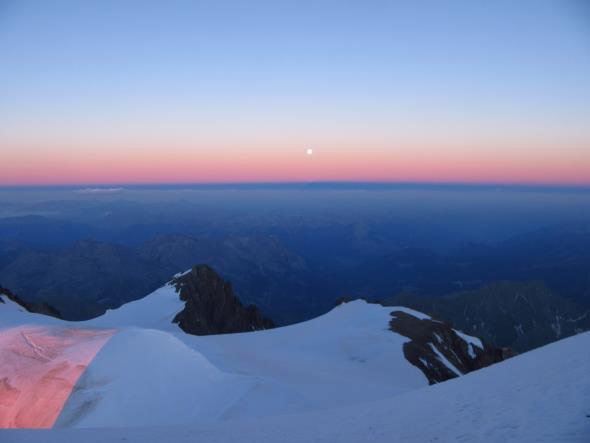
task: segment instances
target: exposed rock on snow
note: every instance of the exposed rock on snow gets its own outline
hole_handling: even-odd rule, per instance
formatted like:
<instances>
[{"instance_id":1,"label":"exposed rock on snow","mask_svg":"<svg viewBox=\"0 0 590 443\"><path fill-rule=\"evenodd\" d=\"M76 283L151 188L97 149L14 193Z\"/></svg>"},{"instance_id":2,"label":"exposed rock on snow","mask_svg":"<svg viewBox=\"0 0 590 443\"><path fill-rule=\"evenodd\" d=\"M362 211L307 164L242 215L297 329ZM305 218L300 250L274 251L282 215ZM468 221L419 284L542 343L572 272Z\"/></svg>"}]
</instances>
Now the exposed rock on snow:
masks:
<instances>
[{"instance_id":1,"label":"exposed rock on snow","mask_svg":"<svg viewBox=\"0 0 590 443\"><path fill-rule=\"evenodd\" d=\"M501 361L512 355L508 350L496 348L483 343L478 339L456 331L444 323L424 317L420 318L404 311L396 310L391 313L390 329L412 340L405 343L403 349L406 359L424 373L430 384L442 382Z\"/></svg>"},{"instance_id":2,"label":"exposed rock on snow","mask_svg":"<svg viewBox=\"0 0 590 443\"><path fill-rule=\"evenodd\" d=\"M236 296L230 283L225 282L213 269L206 265L200 265L195 267L190 271L174 278L172 282L179 293L180 299L185 302L184 308L174 317L173 321L178 324L183 331L190 334L199 335L219 334L251 331L269 329L274 327L274 323L263 316L255 306L244 307Z\"/></svg>"}]
</instances>

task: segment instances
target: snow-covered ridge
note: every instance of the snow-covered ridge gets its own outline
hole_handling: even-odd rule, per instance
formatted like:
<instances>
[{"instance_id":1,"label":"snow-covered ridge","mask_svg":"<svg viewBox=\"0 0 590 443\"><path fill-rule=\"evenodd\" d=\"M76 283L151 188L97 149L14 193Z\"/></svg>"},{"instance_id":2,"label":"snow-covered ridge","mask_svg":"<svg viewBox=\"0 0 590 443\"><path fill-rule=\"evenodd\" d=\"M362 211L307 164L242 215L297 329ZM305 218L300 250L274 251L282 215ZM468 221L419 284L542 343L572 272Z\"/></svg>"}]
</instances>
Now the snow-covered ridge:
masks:
<instances>
[{"instance_id":1,"label":"snow-covered ridge","mask_svg":"<svg viewBox=\"0 0 590 443\"><path fill-rule=\"evenodd\" d=\"M426 386L428 382L424 375L404 357L403 348L407 338L388 329L392 309L359 300L340 305L321 317L292 326L248 333L204 336L188 336L172 321L184 304L173 284L168 284L143 299L129 303L96 319L79 323L59 322L63 331L85 328L95 331L105 330L116 331L85 370L56 421L56 427L90 427L166 425L189 423L204 423L221 419L242 419L318 410L386 398ZM430 317L409 309L394 308L425 321Z\"/></svg>"},{"instance_id":2,"label":"snow-covered ridge","mask_svg":"<svg viewBox=\"0 0 590 443\"><path fill-rule=\"evenodd\" d=\"M37 313L30 312L22 305L12 300L4 294L0 293L0 329L10 326L19 326L27 323L42 324L54 324L63 323L63 321L53 317Z\"/></svg>"},{"instance_id":3,"label":"snow-covered ridge","mask_svg":"<svg viewBox=\"0 0 590 443\"><path fill-rule=\"evenodd\" d=\"M174 285L166 285L143 299L130 303L91 321L73 323L19 311L20 317L13 319L22 322L27 315L28 321L46 328L50 325L52 336L67 335L73 330L114 331L112 337L104 345L82 374L56 421L56 427L119 426L133 424L138 426L209 422L223 418L250 418L326 408L392 396L428 385L423 375L405 360L401 351L405 338L388 330L389 309L359 301L340 306L323 316L307 322L287 327L258 332L199 337L185 334L171 320L182 305ZM14 336L17 326L6 327L3 321L0 331L5 337ZM49 359L43 363L50 369L54 363ZM0 311L0 317L5 315L12 311Z\"/></svg>"},{"instance_id":4,"label":"snow-covered ridge","mask_svg":"<svg viewBox=\"0 0 590 443\"><path fill-rule=\"evenodd\" d=\"M470 401L474 396L484 403L484 394L492 396L487 401L499 408L502 402L511 401L523 408L523 403L511 398L510 384L523 382L525 367L539 362L516 364L519 379L511 380L512 360L432 387L420 369L406 358L405 349L413 340L392 330L391 322L397 318L420 322L433 330L425 344L439 362L457 374L466 372L443 354L449 335L461 343L469 359L478 359L486 345L477 339L453 330L423 314L401 307L385 307L358 300L340 305L325 315L306 322L281 328L246 333L200 336L187 335L171 320L184 305L174 285L169 284L142 299L123 306L91 321L74 323L31 314L9 305L0 305L0 337L6 337L1 349L9 350L20 326L27 322L39 328L51 328L51 337L69 336L73 330L90 332L75 345L88 352L93 334L110 331L109 338L88 362L68 397L59 408L53 431L44 434L10 433L11 438L52 442L53 438L97 440L126 438L147 441L183 441L184 436L205 436L208 441L267 441L309 441L317 437L330 441L394 441L397 436L406 436L405 441L427 441L435 436L433 429L450 438L460 437L456 428L445 423L462 423L469 441L486 441L470 420L477 422L493 437L513 435L494 430L484 416L471 416L484 407L485 413L494 416L495 411ZM38 340L41 366L54 367L58 361L43 349L43 340ZM531 386L515 384L515 388L539 395ZM522 438L524 430L518 424L509 431ZM70 433L72 428L96 428L82 434ZM588 370L588 358L578 356L578 363ZM554 393L561 396L573 387L569 384ZM509 386L499 391L487 387L497 383ZM573 396L569 406L578 404L585 398ZM510 419L502 410L500 428ZM14 375L5 371L0 377L8 382ZM572 349L569 345L563 350L567 354ZM0 400L5 395L0 387Z\"/></svg>"},{"instance_id":5,"label":"snow-covered ridge","mask_svg":"<svg viewBox=\"0 0 590 443\"><path fill-rule=\"evenodd\" d=\"M184 302L180 299L175 287L171 282L141 299L130 302L116 309L109 310L101 316L91 320L85 321L84 324L95 327L133 327L155 329L174 332L178 330L178 326L172 322L176 314L184 308Z\"/></svg>"}]
</instances>

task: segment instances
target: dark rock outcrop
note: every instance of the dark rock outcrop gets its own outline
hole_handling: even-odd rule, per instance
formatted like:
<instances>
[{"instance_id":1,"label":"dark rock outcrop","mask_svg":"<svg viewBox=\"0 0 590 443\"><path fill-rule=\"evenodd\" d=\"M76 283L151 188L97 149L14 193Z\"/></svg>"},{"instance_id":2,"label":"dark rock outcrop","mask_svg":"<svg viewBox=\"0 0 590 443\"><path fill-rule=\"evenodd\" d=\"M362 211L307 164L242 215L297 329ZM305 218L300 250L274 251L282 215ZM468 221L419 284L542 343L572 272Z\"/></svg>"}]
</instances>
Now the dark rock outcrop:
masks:
<instances>
[{"instance_id":1,"label":"dark rock outcrop","mask_svg":"<svg viewBox=\"0 0 590 443\"><path fill-rule=\"evenodd\" d=\"M59 311L50 305L44 302L40 303L30 303L25 301L7 289L0 286L0 303L4 304L6 302L2 299L5 297L24 308L28 312L41 314L50 316L58 318L61 318Z\"/></svg>"},{"instance_id":2,"label":"dark rock outcrop","mask_svg":"<svg viewBox=\"0 0 590 443\"><path fill-rule=\"evenodd\" d=\"M389 329L411 339L403 345L404 355L409 362L420 369L426 376L430 384L442 382L501 361L513 355L513 353L507 349L494 348L482 342L477 344L466 340L447 324L431 319L421 319L402 311L393 311Z\"/></svg>"},{"instance_id":3,"label":"dark rock outcrop","mask_svg":"<svg viewBox=\"0 0 590 443\"><path fill-rule=\"evenodd\" d=\"M185 301L185 308L177 314L173 320L186 333L197 335L202 335L245 332L273 328L275 323L264 317L253 304L245 308L236 296L230 283L224 281L213 269L206 265L200 265L192 268L189 272L174 278L172 282L176 287L181 300Z\"/></svg>"}]
</instances>

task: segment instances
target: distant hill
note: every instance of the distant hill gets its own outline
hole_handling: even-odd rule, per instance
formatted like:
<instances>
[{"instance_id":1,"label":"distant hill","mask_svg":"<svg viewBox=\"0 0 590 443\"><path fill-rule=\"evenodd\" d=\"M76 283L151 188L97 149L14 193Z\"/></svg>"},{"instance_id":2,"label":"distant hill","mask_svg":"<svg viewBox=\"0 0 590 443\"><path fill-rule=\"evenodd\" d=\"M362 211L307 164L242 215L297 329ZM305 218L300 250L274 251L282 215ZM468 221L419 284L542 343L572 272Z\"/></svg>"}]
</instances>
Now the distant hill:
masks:
<instances>
[{"instance_id":1,"label":"distant hill","mask_svg":"<svg viewBox=\"0 0 590 443\"><path fill-rule=\"evenodd\" d=\"M64 220L56 219L35 215L29 215L25 216L0 218L0 241L21 242L32 244L55 246L67 244L82 238L93 238L100 235L100 231L96 228L83 224Z\"/></svg>"},{"instance_id":2,"label":"distant hill","mask_svg":"<svg viewBox=\"0 0 590 443\"><path fill-rule=\"evenodd\" d=\"M496 346L509 347L520 352L528 350L590 329L590 308L584 308L571 301L556 296L541 282L504 282L491 283L477 290L464 291L441 297L424 297L408 293L402 293L381 301L386 306L407 306L426 313L450 323L456 328L477 336Z\"/></svg>"},{"instance_id":3,"label":"distant hill","mask_svg":"<svg viewBox=\"0 0 590 443\"><path fill-rule=\"evenodd\" d=\"M28 301L45 301L56 307L66 319L80 320L89 318L103 313L105 309L118 306L124 302L138 298L160 286L163 280L170 277L166 271L158 271L154 264L142 259L136 250L128 247L95 241L79 241L64 249L51 250L23 249L12 261L0 269L0 282Z\"/></svg>"},{"instance_id":4,"label":"distant hill","mask_svg":"<svg viewBox=\"0 0 590 443\"><path fill-rule=\"evenodd\" d=\"M275 238L259 236L255 237L199 238L167 234L135 247L91 240L82 240L64 248L37 248L15 243L0 249L0 276L0 283L9 287L29 302L43 301L55 306L65 319L80 320L91 318L125 303L139 298L161 286L178 272L188 269L195 263L211 263L225 279L231 281L245 303L254 303L280 323L293 322L309 317L312 309L305 288L307 266L304 260L284 248Z\"/></svg>"},{"instance_id":5,"label":"distant hill","mask_svg":"<svg viewBox=\"0 0 590 443\"><path fill-rule=\"evenodd\" d=\"M376 298L383 299L400 292L410 292L421 295L440 296L459 291L474 290L496 281L543 281L552 292L590 308L590 223L579 223L533 231L497 244L466 244L449 254L440 254L428 249L412 248L402 248L385 255L368 260L359 265L334 272L324 280L323 292L337 297L346 296Z\"/></svg>"},{"instance_id":6,"label":"distant hill","mask_svg":"<svg viewBox=\"0 0 590 443\"><path fill-rule=\"evenodd\" d=\"M166 282L176 273L187 269L195 263L209 263L226 279L230 281L245 302L255 304L280 325L301 321L327 312L341 296L364 297L370 300L385 299L401 292L422 296L436 297L464 291L475 291L486 285L499 281L527 282L542 281L553 294L590 309L590 225L584 222L534 231L496 244L467 244L445 254L424 248L396 248L396 242L386 238L370 238L362 249L358 243L364 237L365 229L360 224L354 241L337 230L328 236L331 224L310 233L308 237L255 234L256 230L246 235L217 235L197 236L172 234L160 235L138 243L119 243L115 241L77 240L70 244L58 246L51 244L51 236L59 237L71 231L74 238L86 232L65 225L43 230L47 240L43 245L21 242L18 229L26 231L33 225L43 224L37 217L13 219L4 225L6 235L0 235L0 283L12 289L27 301L48 301L68 319L86 319L151 292ZM320 257L334 257L328 267ZM378 242L379 248L367 247ZM379 251L392 250L384 256ZM132 229L137 234L142 227ZM350 259L342 260L343 254Z\"/></svg>"}]
</instances>

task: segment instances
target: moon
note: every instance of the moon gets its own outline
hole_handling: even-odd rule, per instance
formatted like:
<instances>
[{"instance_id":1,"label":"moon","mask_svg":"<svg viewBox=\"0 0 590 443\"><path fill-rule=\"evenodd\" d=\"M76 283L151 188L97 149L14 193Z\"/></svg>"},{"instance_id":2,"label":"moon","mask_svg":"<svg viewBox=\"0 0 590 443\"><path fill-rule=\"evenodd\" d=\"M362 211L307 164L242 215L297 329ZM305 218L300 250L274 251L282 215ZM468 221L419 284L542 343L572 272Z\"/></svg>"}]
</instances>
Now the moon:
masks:
<instances>
[{"instance_id":1,"label":"moon","mask_svg":"<svg viewBox=\"0 0 590 443\"><path fill-rule=\"evenodd\" d=\"M309 156L313 155L313 149L311 148L307 148L306 151L307 156Z\"/></svg>"}]
</instances>

